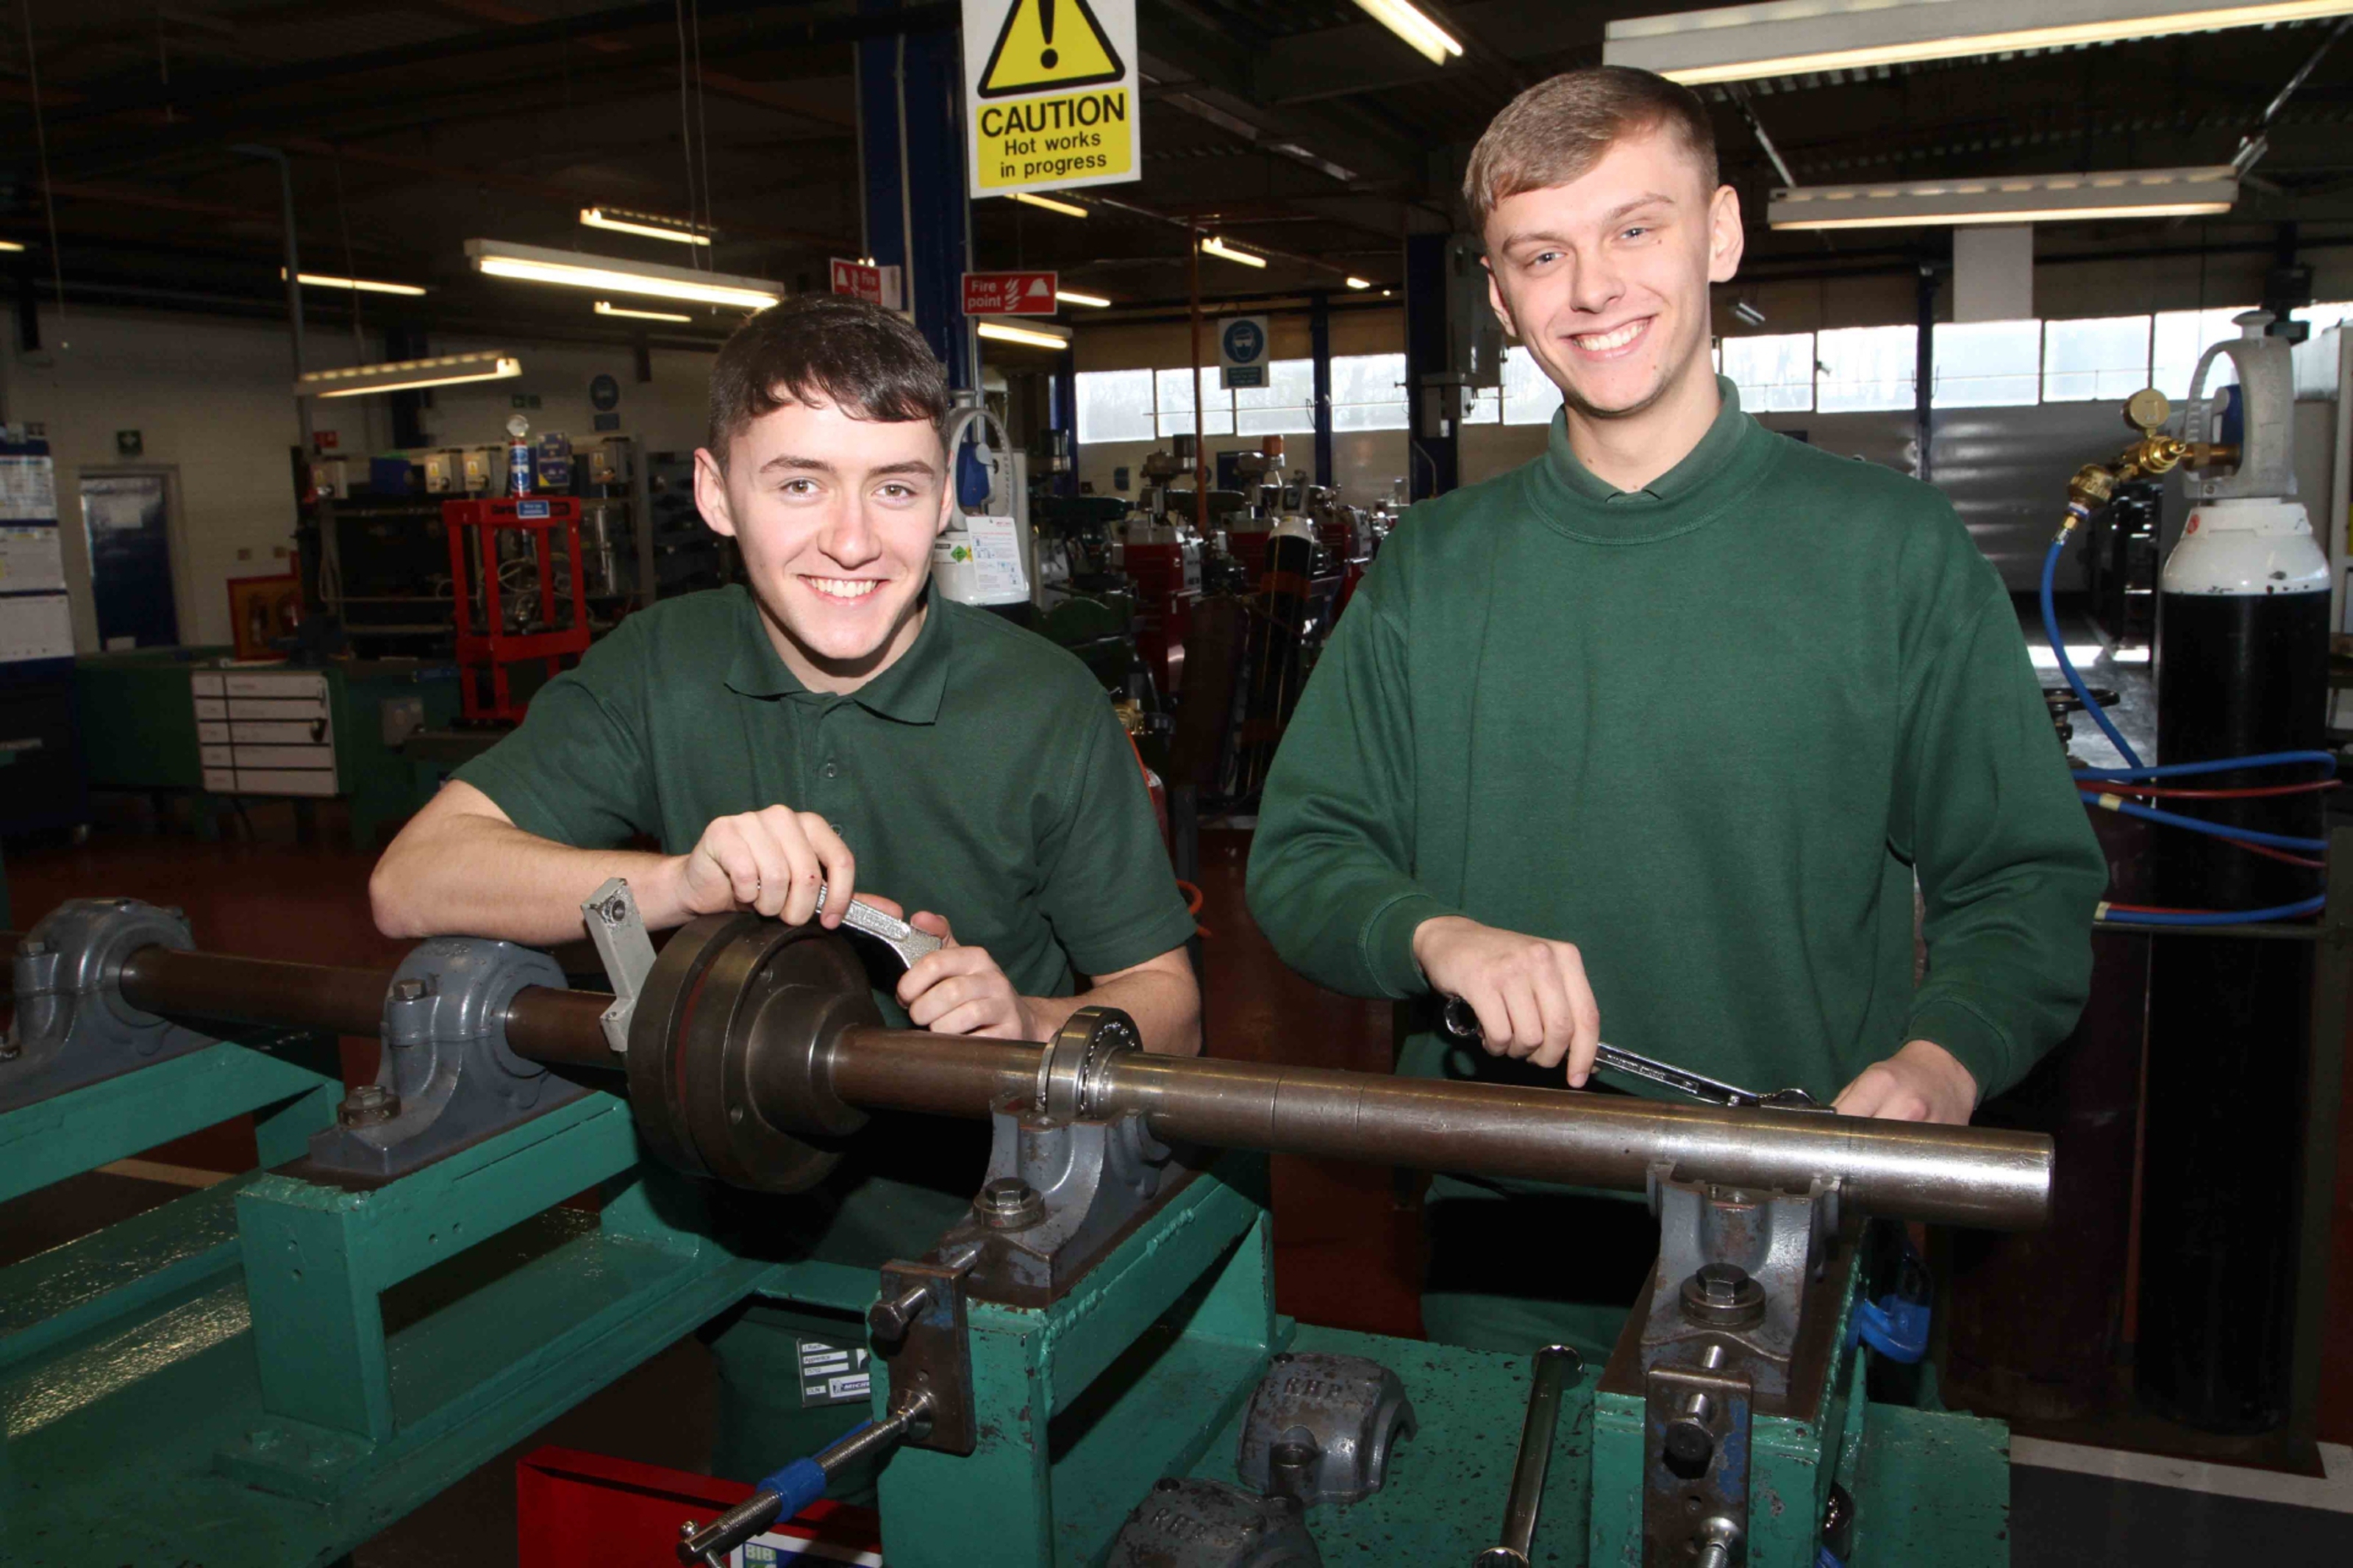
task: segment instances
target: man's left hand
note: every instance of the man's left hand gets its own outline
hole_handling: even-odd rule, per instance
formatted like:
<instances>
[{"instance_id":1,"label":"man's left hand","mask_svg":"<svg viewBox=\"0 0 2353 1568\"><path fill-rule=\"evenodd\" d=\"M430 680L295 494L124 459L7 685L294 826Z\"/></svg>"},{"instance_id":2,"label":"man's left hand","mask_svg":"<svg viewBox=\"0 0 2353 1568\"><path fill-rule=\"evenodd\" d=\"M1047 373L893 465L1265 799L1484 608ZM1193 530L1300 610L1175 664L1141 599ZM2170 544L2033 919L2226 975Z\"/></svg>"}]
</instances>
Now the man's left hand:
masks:
<instances>
[{"instance_id":1,"label":"man's left hand","mask_svg":"<svg viewBox=\"0 0 2353 1568\"><path fill-rule=\"evenodd\" d=\"M1833 1109L1848 1116L1966 1125L1976 1106L1977 1086L1974 1076L1946 1050L1928 1041L1915 1039L1905 1044L1895 1055L1865 1069L1837 1096Z\"/></svg>"},{"instance_id":2,"label":"man's left hand","mask_svg":"<svg viewBox=\"0 0 2353 1568\"><path fill-rule=\"evenodd\" d=\"M1039 1037L1029 1006L986 949L957 944L947 920L933 911L919 911L908 919L916 929L943 938L945 945L913 964L899 983L894 993L915 1027L934 1032L1030 1041ZM893 901L869 894L866 901L899 913Z\"/></svg>"}]
</instances>

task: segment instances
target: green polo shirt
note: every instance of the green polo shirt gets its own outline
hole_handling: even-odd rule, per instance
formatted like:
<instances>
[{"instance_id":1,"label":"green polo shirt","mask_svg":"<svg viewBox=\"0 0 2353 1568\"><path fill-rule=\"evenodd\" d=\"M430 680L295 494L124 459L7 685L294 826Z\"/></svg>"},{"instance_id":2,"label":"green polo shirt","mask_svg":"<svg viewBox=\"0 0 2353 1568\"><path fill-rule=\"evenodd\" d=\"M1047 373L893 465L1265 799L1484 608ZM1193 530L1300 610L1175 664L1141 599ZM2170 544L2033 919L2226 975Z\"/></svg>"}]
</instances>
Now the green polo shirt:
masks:
<instances>
[{"instance_id":1,"label":"green polo shirt","mask_svg":"<svg viewBox=\"0 0 2353 1568\"><path fill-rule=\"evenodd\" d=\"M823 815L858 857L858 888L946 916L961 943L985 947L1023 995L1069 995L1075 978L1126 968L1183 945L1193 932L1132 750L1102 689L1077 658L997 616L930 595L923 627L902 658L853 693L810 692L778 657L751 594L735 585L668 600L629 618L533 699L523 725L458 773L529 833L576 847L613 847L647 835L673 855L691 848L712 819L779 805ZM893 997L876 992L892 1024L908 1022Z\"/></svg>"}]
</instances>

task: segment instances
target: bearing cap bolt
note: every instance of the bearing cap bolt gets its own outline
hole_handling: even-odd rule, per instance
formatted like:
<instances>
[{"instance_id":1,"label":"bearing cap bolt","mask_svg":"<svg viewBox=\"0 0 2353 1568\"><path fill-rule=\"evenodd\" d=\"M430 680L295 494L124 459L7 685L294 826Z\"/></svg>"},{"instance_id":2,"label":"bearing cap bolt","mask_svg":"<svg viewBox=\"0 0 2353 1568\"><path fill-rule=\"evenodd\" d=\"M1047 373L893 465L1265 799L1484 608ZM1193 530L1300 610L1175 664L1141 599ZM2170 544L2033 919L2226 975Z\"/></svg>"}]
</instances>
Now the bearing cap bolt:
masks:
<instances>
[{"instance_id":1,"label":"bearing cap bolt","mask_svg":"<svg viewBox=\"0 0 2353 1568\"><path fill-rule=\"evenodd\" d=\"M385 1087L375 1084L366 1084L351 1090L338 1107L338 1121L347 1127L375 1125L388 1121L399 1114L401 1107L400 1096Z\"/></svg>"},{"instance_id":2,"label":"bearing cap bolt","mask_svg":"<svg viewBox=\"0 0 2353 1568\"><path fill-rule=\"evenodd\" d=\"M893 1298L879 1300L871 1306L867 1315L870 1328L876 1339L891 1342L902 1339L930 1302L931 1288L928 1284L915 1284Z\"/></svg>"},{"instance_id":3,"label":"bearing cap bolt","mask_svg":"<svg viewBox=\"0 0 2353 1568\"><path fill-rule=\"evenodd\" d=\"M996 1230L1019 1230L1037 1224L1044 1215L1043 1201L1038 1192L1020 1177L1002 1177L987 1183L973 1203L974 1213L984 1226Z\"/></svg>"},{"instance_id":4,"label":"bearing cap bolt","mask_svg":"<svg viewBox=\"0 0 2353 1568\"><path fill-rule=\"evenodd\" d=\"M1733 1329L1752 1327L1763 1321L1767 1308L1764 1289L1739 1266L1723 1262L1705 1263L1686 1279L1681 1289L1681 1310L1687 1321L1712 1327Z\"/></svg>"}]
</instances>

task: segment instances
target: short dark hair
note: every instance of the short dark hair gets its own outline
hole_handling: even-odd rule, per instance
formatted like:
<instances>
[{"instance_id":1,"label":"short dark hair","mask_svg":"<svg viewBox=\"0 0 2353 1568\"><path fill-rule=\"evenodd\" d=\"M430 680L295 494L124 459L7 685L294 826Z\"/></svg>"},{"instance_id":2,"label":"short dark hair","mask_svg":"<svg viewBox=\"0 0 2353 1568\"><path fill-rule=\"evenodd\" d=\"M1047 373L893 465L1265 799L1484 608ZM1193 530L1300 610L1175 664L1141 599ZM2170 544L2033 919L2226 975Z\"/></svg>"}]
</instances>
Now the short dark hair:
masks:
<instances>
[{"instance_id":1,"label":"short dark hair","mask_svg":"<svg viewBox=\"0 0 2353 1568\"><path fill-rule=\"evenodd\" d=\"M1474 147L1461 192L1475 227L1482 230L1493 207L1513 195L1569 183L1583 175L1620 139L1667 125L1697 161L1708 191L1719 184L1714 126L1707 108L1691 89L1643 69L1613 65L1562 73L1523 91L1495 117Z\"/></svg>"},{"instance_id":2,"label":"short dark hair","mask_svg":"<svg viewBox=\"0 0 2353 1568\"><path fill-rule=\"evenodd\" d=\"M711 378L708 441L713 456L723 467L731 440L754 420L787 404L823 400L856 419L892 422L926 420L937 429L947 416L949 399L944 367L923 335L905 318L873 304L833 294L807 294L782 302L748 318L721 347Z\"/></svg>"}]
</instances>

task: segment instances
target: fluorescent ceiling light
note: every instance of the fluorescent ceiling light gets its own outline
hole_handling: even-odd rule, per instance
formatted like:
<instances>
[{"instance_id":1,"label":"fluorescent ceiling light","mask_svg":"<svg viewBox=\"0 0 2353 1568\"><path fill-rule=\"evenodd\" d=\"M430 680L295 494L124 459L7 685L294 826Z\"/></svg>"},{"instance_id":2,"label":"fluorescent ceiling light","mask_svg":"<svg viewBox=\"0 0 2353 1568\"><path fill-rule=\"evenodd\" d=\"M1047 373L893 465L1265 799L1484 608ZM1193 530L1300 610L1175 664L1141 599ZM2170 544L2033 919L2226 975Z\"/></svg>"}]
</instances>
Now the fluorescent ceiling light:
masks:
<instances>
[{"instance_id":1,"label":"fluorescent ceiling light","mask_svg":"<svg viewBox=\"0 0 2353 1568\"><path fill-rule=\"evenodd\" d=\"M1219 237L1210 236L1203 238L1199 245L1202 253L1258 268L1264 268L1268 263L1265 258L1230 247Z\"/></svg>"},{"instance_id":2,"label":"fluorescent ceiling light","mask_svg":"<svg viewBox=\"0 0 2353 1568\"><path fill-rule=\"evenodd\" d=\"M485 239L470 239L465 248L476 270L489 276L597 290L757 310L776 304L784 295L784 286L769 280Z\"/></svg>"},{"instance_id":3,"label":"fluorescent ceiling light","mask_svg":"<svg viewBox=\"0 0 2353 1568\"><path fill-rule=\"evenodd\" d=\"M1016 202L1078 218L1086 218L1091 215L1085 207L1068 202L1057 200L1025 192L1013 194L1012 198Z\"/></svg>"},{"instance_id":4,"label":"fluorescent ceiling light","mask_svg":"<svg viewBox=\"0 0 2353 1568\"><path fill-rule=\"evenodd\" d=\"M1459 57L1464 52L1461 44L1409 0L1355 0L1357 6L1436 65L1444 65L1450 56Z\"/></svg>"},{"instance_id":5,"label":"fluorescent ceiling light","mask_svg":"<svg viewBox=\"0 0 2353 1568\"><path fill-rule=\"evenodd\" d=\"M1612 21L1605 28L1604 63L1643 68L1688 85L2082 45L2309 19L2353 13L2353 0L2274 0L2270 3L2218 5L2213 0L1781 0L1759 4Z\"/></svg>"},{"instance_id":6,"label":"fluorescent ceiling light","mask_svg":"<svg viewBox=\"0 0 2353 1568\"><path fill-rule=\"evenodd\" d=\"M1777 188L1767 205L1768 226L1776 229L1844 229L1917 226L2041 222L2210 215L2229 212L2237 195L2237 174L2229 165L2189 168L1935 180L1903 183Z\"/></svg>"},{"instance_id":7,"label":"fluorescent ceiling light","mask_svg":"<svg viewBox=\"0 0 2353 1568\"><path fill-rule=\"evenodd\" d=\"M23 243L11 240L0 239L0 252L10 253L16 253L25 251L26 247Z\"/></svg>"},{"instance_id":8,"label":"fluorescent ceiling light","mask_svg":"<svg viewBox=\"0 0 2353 1568\"><path fill-rule=\"evenodd\" d=\"M1108 298L1062 289L1057 291L1058 303L1066 303L1096 308L1109 308L1113 302Z\"/></svg>"},{"instance_id":9,"label":"fluorescent ceiling light","mask_svg":"<svg viewBox=\"0 0 2353 1568\"><path fill-rule=\"evenodd\" d=\"M463 383L513 378L521 374L520 361L503 351L487 351L406 361L377 363L306 373L295 382L295 395L324 398L365 395Z\"/></svg>"},{"instance_id":10,"label":"fluorescent ceiling light","mask_svg":"<svg viewBox=\"0 0 2353 1568\"><path fill-rule=\"evenodd\" d=\"M1049 323L1015 323L990 319L982 319L977 322L976 331L982 339L1059 351L1069 349L1071 341L1070 330Z\"/></svg>"},{"instance_id":11,"label":"fluorescent ceiling light","mask_svg":"<svg viewBox=\"0 0 2353 1568\"><path fill-rule=\"evenodd\" d=\"M1345 278L1345 286L1351 289L1361 290L1369 289L1374 286L1370 280L1351 275Z\"/></svg>"},{"instance_id":12,"label":"fluorescent ceiling light","mask_svg":"<svg viewBox=\"0 0 2353 1568\"><path fill-rule=\"evenodd\" d=\"M712 242L712 229L656 216L607 207L588 207L580 209L580 223L588 226L707 247Z\"/></svg>"},{"instance_id":13,"label":"fluorescent ceiling light","mask_svg":"<svg viewBox=\"0 0 2353 1568\"><path fill-rule=\"evenodd\" d=\"M425 287L386 281L301 272L296 279L303 287L331 288L403 296L421 296L428 292ZM280 279L284 279L287 269L280 268Z\"/></svg>"},{"instance_id":14,"label":"fluorescent ceiling light","mask_svg":"<svg viewBox=\"0 0 2353 1568\"><path fill-rule=\"evenodd\" d=\"M604 316L680 323L692 323L693 318L688 314L617 307L608 301L599 300L594 303L594 313Z\"/></svg>"}]
</instances>

